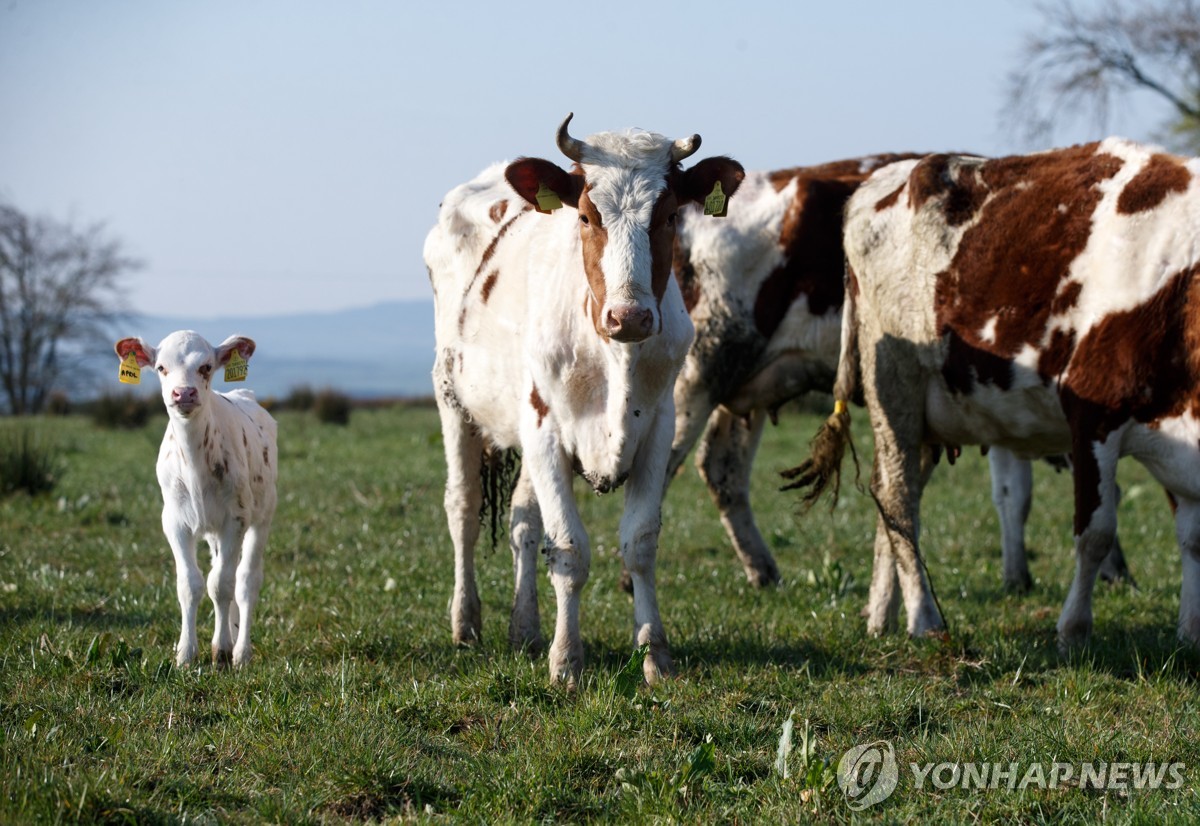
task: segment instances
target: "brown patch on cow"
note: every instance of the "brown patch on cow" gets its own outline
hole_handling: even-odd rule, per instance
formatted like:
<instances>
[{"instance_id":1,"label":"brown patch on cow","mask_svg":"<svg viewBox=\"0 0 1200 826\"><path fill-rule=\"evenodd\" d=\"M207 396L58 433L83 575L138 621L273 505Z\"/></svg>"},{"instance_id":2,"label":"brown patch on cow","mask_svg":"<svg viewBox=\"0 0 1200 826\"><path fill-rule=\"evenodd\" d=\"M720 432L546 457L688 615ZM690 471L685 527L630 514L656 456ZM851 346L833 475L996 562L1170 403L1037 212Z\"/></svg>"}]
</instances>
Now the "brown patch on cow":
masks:
<instances>
[{"instance_id":1,"label":"brown patch on cow","mask_svg":"<svg viewBox=\"0 0 1200 826\"><path fill-rule=\"evenodd\" d=\"M674 193L668 188L660 196L652 212L648 230L651 256L651 288L659 307L671 278L678 212L678 202Z\"/></svg>"},{"instance_id":2,"label":"brown patch on cow","mask_svg":"<svg viewBox=\"0 0 1200 826\"><path fill-rule=\"evenodd\" d=\"M545 417L549 413L549 408L540 395L536 385L534 385L530 395L530 403L537 415L537 426L540 428Z\"/></svg>"},{"instance_id":3,"label":"brown patch on cow","mask_svg":"<svg viewBox=\"0 0 1200 826\"><path fill-rule=\"evenodd\" d=\"M1175 274L1153 297L1134 308L1105 316L1086 333L1073 354L1061 395L1063 408L1072 424L1076 487L1075 534L1082 533L1099 503L1099 474L1092 447L1130 419L1149 425L1185 413L1200 414L1200 289L1199 266Z\"/></svg>"},{"instance_id":4,"label":"brown patch on cow","mask_svg":"<svg viewBox=\"0 0 1200 826\"><path fill-rule=\"evenodd\" d=\"M210 429L210 425L206 424L205 430L202 442L203 447L209 445Z\"/></svg>"},{"instance_id":5,"label":"brown patch on cow","mask_svg":"<svg viewBox=\"0 0 1200 826\"><path fill-rule=\"evenodd\" d=\"M979 383L992 385L1004 390L1010 389L1013 382L1013 361L967 342L953 331L947 334L947 354L941 371L951 392L970 395Z\"/></svg>"},{"instance_id":6,"label":"brown patch on cow","mask_svg":"<svg viewBox=\"0 0 1200 826\"><path fill-rule=\"evenodd\" d=\"M1095 154L1095 144L1036 155L990 160L934 156L919 163L910 177L910 198L922 204L937 196L947 222L961 222L982 210L979 220L964 233L948 269L938 274L935 296L938 330L957 335L972 353L989 353L1010 361L1024 346L1041 347L1050 317L1070 307L1079 298L1078 284L1063 285L1071 264L1087 245L1094 212L1102 197L1098 184L1114 176L1123 163L1113 156ZM991 331L987 340L983 336L985 327Z\"/></svg>"},{"instance_id":7,"label":"brown patch on cow","mask_svg":"<svg viewBox=\"0 0 1200 826\"><path fill-rule=\"evenodd\" d=\"M1059 381L1068 364L1072 354L1075 342L1075 335L1073 330L1055 329L1052 334L1049 341L1039 356L1037 369L1039 375L1047 385L1051 381Z\"/></svg>"},{"instance_id":8,"label":"brown patch on cow","mask_svg":"<svg viewBox=\"0 0 1200 826\"><path fill-rule=\"evenodd\" d=\"M492 239L483 254L470 283L467 288L468 295L487 267L500 241L517 220L530 211L524 208L512 218L500 226L496 234ZM465 326L469 307L469 303L464 303L459 318L458 323L460 334Z\"/></svg>"},{"instance_id":9,"label":"brown patch on cow","mask_svg":"<svg viewBox=\"0 0 1200 826\"><path fill-rule=\"evenodd\" d=\"M217 463L212 465L212 473L218 482L223 481L226 469L224 463Z\"/></svg>"},{"instance_id":10,"label":"brown patch on cow","mask_svg":"<svg viewBox=\"0 0 1200 826\"><path fill-rule=\"evenodd\" d=\"M264 465L269 466L269 451L268 447L264 446L262 452Z\"/></svg>"},{"instance_id":11,"label":"brown patch on cow","mask_svg":"<svg viewBox=\"0 0 1200 826\"><path fill-rule=\"evenodd\" d=\"M248 438L245 430L243 428L242 432L243 442L243 446L248 448Z\"/></svg>"},{"instance_id":12,"label":"brown patch on cow","mask_svg":"<svg viewBox=\"0 0 1200 826\"><path fill-rule=\"evenodd\" d=\"M701 299L701 286L690 257L690 249L685 247L677 233L673 246L673 263L675 276L680 288L686 310L690 315Z\"/></svg>"},{"instance_id":13,"label":"brown patch on cow","mask_svg":"<svg viewBox=\"0 0 1200 826\"><path fill-rule=\"evenodd\" d=\"M1191 173L1180 159L1160 153L1153 155L1144 167L1123 189L1117 203L1117 213L1122 214L1132 214L1150 210L1156 207L1172 192L1185 192L1191 180Z\"/></svg>"},{"instance_id":14,"label":"brown patch on cow","mask_svg":"<svg viewBox=\"0 0 1200 826\"><path fill-rule=\"evenodd\" d=\"M498 270L492 270L486 278L481 288L481 298L484 303L488 302L492 291L498 278Z\"/></svg>"},{"instance_id":15,"label":"brown patch on cow","mask_svg":"<svg viewBox=\"0 0 1200 826\"><path fill-rule=\"evenodd\" d=\"M606 289L603 271L600 263L607 241L607 230L604 226L599 212L590 199L589 193L591 186L586 185L580 195L578 201L578 210L580 217L580 229L584 272L588 283L592 300L591 315L593 326L598 334L604 335L601 319L601 313L606 300Z\"/></svg>"},{"instance_id":16,"label":"brown patch on cow","mask_svg":"<svg viewBox=\"0 0 1200 826\"><path fill-rule=\"evenodd\" d=\"M492 205L489 211L489 216L494 223L500 223L507 209L508 203L507 199L502 199Z\"/></svg>"},{"instance_id":17,"label":"brown patch on cow","mask_svg":"<svg viewBox=\"0 0 1200 826\"><path fill-rule=\"evenodd\" d=\"M807 298L809 314L819 317L841 306L844 298L844 257L841 239L844 205L863 179L815 178L800 177L796 186L796 194L783 219L779 241L784 257L783 263L768 275L761 285L755 299L754 312L755 326L763 337L769 339L779 327L793 302L803 295Z\"/></svg>"},{"instance_id":18,"label":"brown patch on cow","mask_svg":"<svg viewBox=\"0 0 1200 826\"><path fill-rule=\"evenodd\" d=\"M898 201L900 196L906 184L902 184L894 190L894 191L877 201L874 207L876 212L881 212L895 205Z\"/></svg>"}]
</instances>

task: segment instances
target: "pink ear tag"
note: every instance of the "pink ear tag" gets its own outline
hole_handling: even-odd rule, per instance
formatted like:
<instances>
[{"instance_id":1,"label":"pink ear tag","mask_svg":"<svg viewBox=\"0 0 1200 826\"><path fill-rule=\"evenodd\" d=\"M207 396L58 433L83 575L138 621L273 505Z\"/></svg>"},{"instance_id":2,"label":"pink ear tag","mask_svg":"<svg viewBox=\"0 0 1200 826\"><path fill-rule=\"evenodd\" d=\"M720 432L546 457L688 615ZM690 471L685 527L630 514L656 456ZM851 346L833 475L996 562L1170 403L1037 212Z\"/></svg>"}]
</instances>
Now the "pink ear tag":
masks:
<instances>
[{"instance_id":1,"label":"pink ear tag","mask_svg":"<svg viewBox=\"0 0 1200 826\"><path fill-rule=\"evenodd\" d=\"M248 373L248 361L242 357L239 351L235 348L231 353L230 357L225 366L224 371L224 381L229 382L236 382L245 381Z\"/></svg>"},{"instance_id":2,"label":"pink ear tag","mask_svg":"<svg viewBox=\"0 0 1200 826\"><path fill-rule=\"evenodd\" d=\"M140 367L137 361L136 355L132 350L122 360L120 364L119 375L119 382L127 384L140 384Z\"/></svg>"}]
</instances>

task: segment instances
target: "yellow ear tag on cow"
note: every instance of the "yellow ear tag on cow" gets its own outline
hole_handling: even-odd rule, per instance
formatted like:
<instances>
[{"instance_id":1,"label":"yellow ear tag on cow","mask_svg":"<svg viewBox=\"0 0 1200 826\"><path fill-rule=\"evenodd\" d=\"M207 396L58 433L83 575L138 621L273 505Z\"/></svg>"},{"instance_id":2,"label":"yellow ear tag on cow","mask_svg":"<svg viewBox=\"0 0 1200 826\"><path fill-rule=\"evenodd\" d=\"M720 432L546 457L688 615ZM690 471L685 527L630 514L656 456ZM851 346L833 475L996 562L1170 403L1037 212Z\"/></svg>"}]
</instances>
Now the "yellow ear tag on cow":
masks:
<instances>
[{"instance_id":1,"label":"yellow ear tag on cow","mask_svg":"<svg viewBox=\"0 0 1200 826\"><path fill-rule=\"evenodd\" d=\"M545 214L549 214L563 206L559 196L542 182L539 182L539 188L535 196L537 203L537 211Z\"/></svg>"},{"instance_id":2,"label":"yellow ear tag on cow","mask_svg":"<svg viewBox=\"0 0 1200 826\"><path fill-rule=\"evenodd\" d=\"M119 372L119 382L129 384L140 384L140 367L137 361L136 354L131 350L121 362Z\"/></svg>"},{"instance_id":3,"label":"yellow ear tag on cow","mask_svg":"<svg viewBox=\"0 0 1200 826\"><path fill-rule=\"evenodd\" d=\"M224 368L224 381L229 382L236 382L245 381L248 373L248 361L242 357L237 349L233 349L229 359Z\"/></svg>"},{"instance_id":4,"label":"yellow ear tag on cow","mask_svg":"<svg viewBox=\"0 0 1200 826\"><path fill-rule=\"evenodd\" d=\"M713 189L704 202L704 214L716 217L727 217L727 198L722 189L720 181L715 181Z\"/></svg>"}]
</instances>

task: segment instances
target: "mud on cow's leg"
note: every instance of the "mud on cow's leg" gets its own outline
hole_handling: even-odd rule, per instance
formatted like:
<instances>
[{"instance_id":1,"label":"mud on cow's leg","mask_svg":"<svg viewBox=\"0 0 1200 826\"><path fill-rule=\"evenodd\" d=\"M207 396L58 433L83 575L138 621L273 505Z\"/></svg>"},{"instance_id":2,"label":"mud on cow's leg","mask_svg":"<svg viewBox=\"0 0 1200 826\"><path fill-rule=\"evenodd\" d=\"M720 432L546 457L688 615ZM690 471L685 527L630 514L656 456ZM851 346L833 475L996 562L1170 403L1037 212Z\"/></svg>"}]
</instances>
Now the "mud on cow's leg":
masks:
<instances>
[{"instance_id":1,"label":"mud on cow's leg","mask_svg":"<svg viewBox=\"0 0 1200 826\"><path fill-rule=\"evenodd\" d=\"M755 522L750 500L751 467L762 435L766 417L762 410L754 410L745 417L739 417L719 406L711 416L696 455L696 464L719 510L720 517L750 584L760 587L776 584L780 578L777 565Z\"/></svg>"}]
</instances>

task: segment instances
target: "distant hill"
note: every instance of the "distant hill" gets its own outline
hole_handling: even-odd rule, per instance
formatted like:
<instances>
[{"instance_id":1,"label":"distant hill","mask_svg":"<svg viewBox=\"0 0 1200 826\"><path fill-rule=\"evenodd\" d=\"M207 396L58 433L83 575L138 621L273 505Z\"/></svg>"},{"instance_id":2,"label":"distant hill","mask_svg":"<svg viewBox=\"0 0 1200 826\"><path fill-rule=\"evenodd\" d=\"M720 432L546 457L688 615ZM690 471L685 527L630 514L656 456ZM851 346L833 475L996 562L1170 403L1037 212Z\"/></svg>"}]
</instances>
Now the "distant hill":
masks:
<instances>
[{"instance_id":1,"label":"distant hill","mask_svg":"<svg viewBox=\"0 0 1200 826\"><path fill-rule=\"evenodd\" d=\"M313 389L334 388L357 398L408 397L432 395L430 372L434 356L434 316L432 300L386 302L362 308L281 316L233 316L199 320L182 317L137 316L128 323L129 334L136 334L155 344L174 330L194 329L215 344L236 332L253 338L257 345L246 384L261 398L286 396L292 389L305 384ZM112 355L109 372L101 374L101 389L112 390L116 382L116 357ZM151 379L142 383L157 391L157 381ZM227 389L218 375L217 388Z\"/></svg>"}]
</instances>

